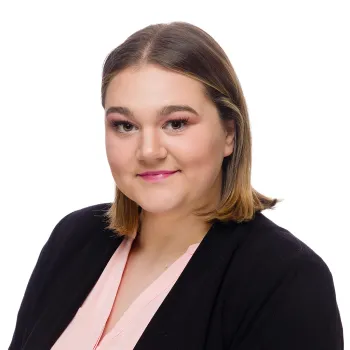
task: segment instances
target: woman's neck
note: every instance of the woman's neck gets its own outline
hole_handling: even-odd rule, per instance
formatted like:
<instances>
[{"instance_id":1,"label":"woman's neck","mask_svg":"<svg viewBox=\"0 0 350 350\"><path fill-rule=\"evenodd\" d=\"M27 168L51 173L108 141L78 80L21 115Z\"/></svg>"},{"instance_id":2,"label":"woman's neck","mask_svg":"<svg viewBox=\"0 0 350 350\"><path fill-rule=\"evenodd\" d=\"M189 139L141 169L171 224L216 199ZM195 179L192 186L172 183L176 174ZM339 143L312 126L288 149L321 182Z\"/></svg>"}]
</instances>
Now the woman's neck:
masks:
<instances>
[{"instance_id":1,"label":"woman's neck","mask_svg":"<svg viewBox=\"0 0 350 350\"><path fill-rule=\"evenodd\" d=\"M176 217L151 215L148 213L143 213L140 231L136 237L134 243L134 249L147 255L152 256L167 255L165 256L177 255L187 250L188 247L193 244L198 243L202 240L210 228L211 224L208 224L199 217L186 215Z\"/></svg>"}]
</instances>

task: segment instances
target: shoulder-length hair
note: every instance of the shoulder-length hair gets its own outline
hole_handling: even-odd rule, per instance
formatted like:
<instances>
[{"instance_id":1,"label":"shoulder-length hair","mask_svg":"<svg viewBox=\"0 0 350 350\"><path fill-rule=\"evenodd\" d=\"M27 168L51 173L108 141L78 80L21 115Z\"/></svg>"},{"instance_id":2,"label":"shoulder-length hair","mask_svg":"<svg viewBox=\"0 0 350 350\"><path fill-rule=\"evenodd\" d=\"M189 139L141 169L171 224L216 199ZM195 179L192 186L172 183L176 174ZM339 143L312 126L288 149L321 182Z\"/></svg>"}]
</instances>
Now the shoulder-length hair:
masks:
<instances>
[{"instance_id":1,"label":"shoulder-length hair","mask_svg":"<svg viewBox=\"0 0 350 350\"><path fill-rule=\"evenodd\" d=\"M105 101L106 91L111 80L121 71L129 67L153 64L185 75L202 82L207 95L216 106L221 120L227 128L234 125L234 148L233 153L223 159L222 168L222 179L221 200L217 208L211 211L199 211L195 213L208 223L212 223L216 220L225 221L233 220L239 222L251 220L256 212L273 208L280 199L267 198L251 187L251 165L252 151L250 126L246 102L239 81L227 55L215 40L203 30L194 25L184 22L173 22L169 24L160 24L150 25L136 32L130 36L107 56L103 68L101 94L103 108L105 108ZM119 235L132 236L140 227L142 210L138 204L127 197L116 186L114 202L104 214L108 222L108 227Z\"/></svg>"}]
</instances>

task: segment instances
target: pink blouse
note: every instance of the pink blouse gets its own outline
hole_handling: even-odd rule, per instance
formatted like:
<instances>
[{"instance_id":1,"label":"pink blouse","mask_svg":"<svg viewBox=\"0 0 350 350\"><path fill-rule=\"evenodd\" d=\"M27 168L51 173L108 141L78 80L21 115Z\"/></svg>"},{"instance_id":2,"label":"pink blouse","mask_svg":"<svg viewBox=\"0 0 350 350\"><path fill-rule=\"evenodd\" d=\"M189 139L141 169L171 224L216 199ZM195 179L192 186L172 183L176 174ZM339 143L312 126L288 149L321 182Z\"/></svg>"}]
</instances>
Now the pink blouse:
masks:
<instances>
[{"instance_id":1,"label":"pink blouse","mask_svg":"<svg viewBox=\"0 0 350 350\"><path fill-rule=\"evenodd\" d=\"M51 349L54 350L65 350L69 349L80 350L110 350L114 349L129 350L133 349L150 321L161 304L173 286L197 248L199 243L194 244L189 246L186 252L181 256L137 297L115 325L104 337L100 343L100 339L112 308L116 294L118 290L133 240L133 238L125 238L112 256L96 284L80 308L71 322L59 338Z\"/></svg>"}]
</instances>

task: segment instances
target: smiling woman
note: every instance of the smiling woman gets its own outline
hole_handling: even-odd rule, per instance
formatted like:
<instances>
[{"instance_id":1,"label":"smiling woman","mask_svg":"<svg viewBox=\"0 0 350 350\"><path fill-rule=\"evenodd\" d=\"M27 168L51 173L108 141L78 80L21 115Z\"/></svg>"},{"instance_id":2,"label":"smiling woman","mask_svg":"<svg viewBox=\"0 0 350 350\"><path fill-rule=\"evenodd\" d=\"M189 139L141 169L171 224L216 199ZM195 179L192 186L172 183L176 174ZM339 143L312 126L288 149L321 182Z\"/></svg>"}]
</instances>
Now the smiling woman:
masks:
<instances>
[{"instance_id":1,"label":"smiling woman","mask_svg":"<svg viewBox=\"0 0 350 350\"><path fill-rule=\"evenodd\" d=\"M262 349L277 350L343 349L343 334L332 276L325 262L310 248L287 230L277 225L262 214L263 210L273 208L279 200L265 196L251 186L251 132L245 99L238 79L226 54L211 36L196 26L181 21L168 24L151 25L133 34L109 54L104 64L102 80L102 102L105 112L105 142L107 158L115 184L115 198L113 202L94 205L69 213L58 223L41 253L30 280L18 314L16 327L10 349L97 350L121 349L125 350L168 349L245 350Z\"/></svg>"},{"instance_id":2,"label":"smiling woman","mask_svg":"<svg viewBox=\"0 0 350 350\"><path fill-rule=\"evenodd\" d=\"M215 105L205 93L201 82L186 75L160 67L154 64L141 64L143 65L125 69L118 73L110 82L105 96L106 122L106 147L109 164L116 184L118 193L153 215L162 213L163 218L176 213L179 218L187 216L199 207L206 207L210 210L216 209L219 198L222 179L221 169L223 158L233 153L234 128L229 132L220 118ZM177 176L167 176L168 182L157 181L158 186L149 186L137 176L143 172L170 172L177 171ZM125 233L133 232L134 227L129 227ZM114 227L118 233L122 231L120 227ZM133 212L125 215L133 218ZM147 179L153 180L148 175Z\"/></svg>"}]
</instances>

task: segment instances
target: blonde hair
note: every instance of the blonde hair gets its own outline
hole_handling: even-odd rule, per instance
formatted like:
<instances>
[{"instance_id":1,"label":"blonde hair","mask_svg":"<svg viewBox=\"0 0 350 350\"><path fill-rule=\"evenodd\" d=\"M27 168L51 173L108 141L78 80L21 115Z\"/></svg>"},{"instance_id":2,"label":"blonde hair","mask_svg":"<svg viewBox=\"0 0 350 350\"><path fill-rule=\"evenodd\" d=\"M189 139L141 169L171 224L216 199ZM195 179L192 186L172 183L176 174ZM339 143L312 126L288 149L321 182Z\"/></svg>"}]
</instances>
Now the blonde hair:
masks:
<instances>
[{"instance_id":1,"label":"blonde hair","mask_svg":"<svg viewBox=\"0 0 350 350\"><path fill-rule=\"evenodd\" d=\"M271 209L282 199L273 199L265 196L252 188L251 180L252 145L249 118L245 100L241 86L234 70L226 54L216 41L206 32L194 25L184 22L171 22L173 23L151 25L134 33L108 55L103 68L101 94L102 106L105 107L105 99L106 91L111 80L120 71L129 67L138 66L145 64L154 64L179 73L184 74L203 83L207 95L216 106L222 121L227 128L234 123L234 149L232 154L223 159L222 168L222 179L221 200L216 210L206 211L198 211L194 214L200 216L208 223L212 223L216 220L225 221L233 220L239 222L248 221L252 219L255 213L267 209ZM108 222L108 227L119 235L132 236L140 229L140 223L141 207L121 192L116 185L114 201L111 206L104 214Z\"/></svg>"}]
</instances>

